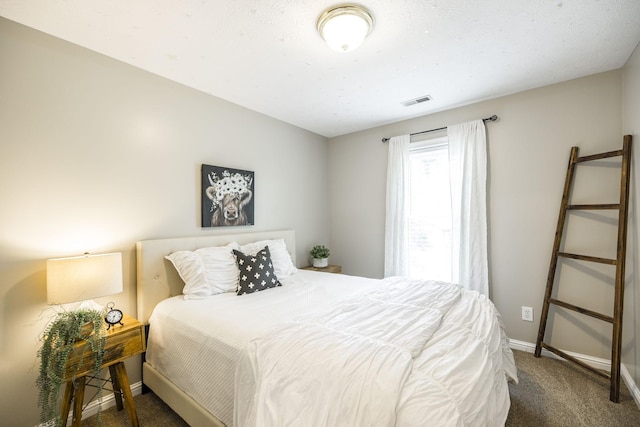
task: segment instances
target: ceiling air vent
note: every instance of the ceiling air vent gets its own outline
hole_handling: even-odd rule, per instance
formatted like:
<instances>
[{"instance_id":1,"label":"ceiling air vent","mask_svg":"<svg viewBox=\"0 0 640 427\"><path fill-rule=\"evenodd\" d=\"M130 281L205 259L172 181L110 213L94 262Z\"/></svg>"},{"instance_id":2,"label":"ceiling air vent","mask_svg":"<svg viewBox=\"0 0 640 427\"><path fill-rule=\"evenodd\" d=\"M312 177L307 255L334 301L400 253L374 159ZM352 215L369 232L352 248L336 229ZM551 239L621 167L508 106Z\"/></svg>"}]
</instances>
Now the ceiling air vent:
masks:
<instances>
[{"instance_id":1,"label":"ceiling air vent","mask_svg":"<svg viewBox=\"0 0 640 427\"><path fill-rule=\"evenodd\" d=\"M410 106L429 101L432 99L430 95L425 95L414 99L402 102L402 106L403 105L407 107Z\"/></svg>"}]
</instances>

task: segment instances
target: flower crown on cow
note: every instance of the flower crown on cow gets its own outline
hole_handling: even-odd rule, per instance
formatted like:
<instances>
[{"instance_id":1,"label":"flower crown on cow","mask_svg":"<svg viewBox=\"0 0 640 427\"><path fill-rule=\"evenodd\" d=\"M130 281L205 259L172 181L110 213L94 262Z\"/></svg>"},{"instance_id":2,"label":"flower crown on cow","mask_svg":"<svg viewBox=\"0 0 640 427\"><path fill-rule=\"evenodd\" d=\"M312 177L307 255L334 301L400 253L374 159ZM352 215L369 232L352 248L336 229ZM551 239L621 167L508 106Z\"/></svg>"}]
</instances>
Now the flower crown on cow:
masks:
<instances>
[{"instance_id":1,"label":"flower crown on cow","mask_svg":"<svg viewBox=\"0 0 640 427\"><path fill-rule=\"evenodd\" d=\"M247 192L251 192L250 188L252 184L252 178L250 174L244 175L237 172L233 174L229 170L224 170L221 177L216 174L216 172L210 172L208 178L210 183L215 189L215 196L212 200L212 204L211 211L215 210L218 204L222 201L226 194L234 194L239 196Z\"/></svg>"}]
</instances>

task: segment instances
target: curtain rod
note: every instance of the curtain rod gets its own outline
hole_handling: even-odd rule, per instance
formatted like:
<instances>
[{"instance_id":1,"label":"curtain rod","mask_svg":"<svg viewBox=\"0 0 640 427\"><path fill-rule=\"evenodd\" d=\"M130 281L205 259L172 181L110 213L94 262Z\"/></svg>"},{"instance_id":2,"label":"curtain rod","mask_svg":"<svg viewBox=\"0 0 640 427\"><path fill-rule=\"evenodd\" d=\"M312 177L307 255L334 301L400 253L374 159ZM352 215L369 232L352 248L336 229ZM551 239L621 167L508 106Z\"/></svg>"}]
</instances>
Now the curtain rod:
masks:
<instances>
[{"instance_id":1,"label":"curtain rod","mask_svg":"<svg viewBox=\"0 0 640 427\"><path fill-rule=\"evenodd\" d=\"M418 132L410 134L410 136L413 136L421 134L433 132L438 131L445 130L448 128L446 127L439 127L441 128L437 128ZM490 117L482 119L484 122L491 121L495 121L498 119L497 115L493 115ZM388 137L384 137L386 138L382 138L382 142L385 143L389 141L391 139Z\"/></svg>"}]
</instances>

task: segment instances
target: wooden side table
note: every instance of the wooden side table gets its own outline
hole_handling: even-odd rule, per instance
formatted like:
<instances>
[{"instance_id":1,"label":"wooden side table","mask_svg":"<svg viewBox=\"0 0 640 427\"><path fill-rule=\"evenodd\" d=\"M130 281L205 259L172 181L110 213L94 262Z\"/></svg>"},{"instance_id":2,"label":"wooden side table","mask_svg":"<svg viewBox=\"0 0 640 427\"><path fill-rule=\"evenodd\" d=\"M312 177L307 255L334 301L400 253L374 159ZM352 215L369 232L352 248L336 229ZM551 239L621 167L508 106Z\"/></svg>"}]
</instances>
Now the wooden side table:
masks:
<instances>
[{"instance_id":1,"label":"wooden side table","mask_svg":"<svg viewBox=\"0 0 640 427\"><path fill-rule=\"evenodd\" d=\"M342 273L342 267L338 265L329 265L326 267L315 267L311 266L303 267L304 270L308 270L324 272L333 273Z\"/></svg>"},{"instance_id":2,"label":"wooden side table","mask_svg":"<svg viewBox=\"0 0 640 427\"><path fill-rule=\"evenodd\" d=\"M144 352L146 348L144 325L130 316L124 315L122 321L124 325L113 325L106 333L106 340L102 368L109 368L117 409L123 410L123 396L131 422L132 426L139 427L137 415L124 362L128 358ZM67 372L77 365L75 372L75 382L71 380L69 373L66 379L66 384L61 411L61 417L62 427L65 427L72 402L74 406L72 426L80 427L81 423L85 384L87 375L91 374L93 367L93 355L90 347L84 340L75 344L75 348L67 363Z\"/></svg>"}]
</instances>

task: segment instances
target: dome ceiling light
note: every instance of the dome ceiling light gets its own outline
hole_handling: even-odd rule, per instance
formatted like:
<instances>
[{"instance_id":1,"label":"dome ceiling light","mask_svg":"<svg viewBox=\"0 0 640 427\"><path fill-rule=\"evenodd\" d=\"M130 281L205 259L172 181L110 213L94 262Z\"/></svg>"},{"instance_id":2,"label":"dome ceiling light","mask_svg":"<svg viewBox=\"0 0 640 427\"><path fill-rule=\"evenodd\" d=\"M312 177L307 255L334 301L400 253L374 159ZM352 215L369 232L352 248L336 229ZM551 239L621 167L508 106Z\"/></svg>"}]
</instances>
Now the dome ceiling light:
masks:
<instances>
[{"instance_id":1,"label":"dome ceiling light","mask_svg":"<svg viewBox=\"0 0 640 427\"><path fill-rule=\"evenodd\" d=\"M373 19L370 13L363 7L356 5L340 5L332 8L324 12L319 18L317 22L317 29L319 34L329 46L333 50L339 52L347 52L352 51L359 47L367 36L371 31L373 26Z\"/></svg>"}]
</instances>

